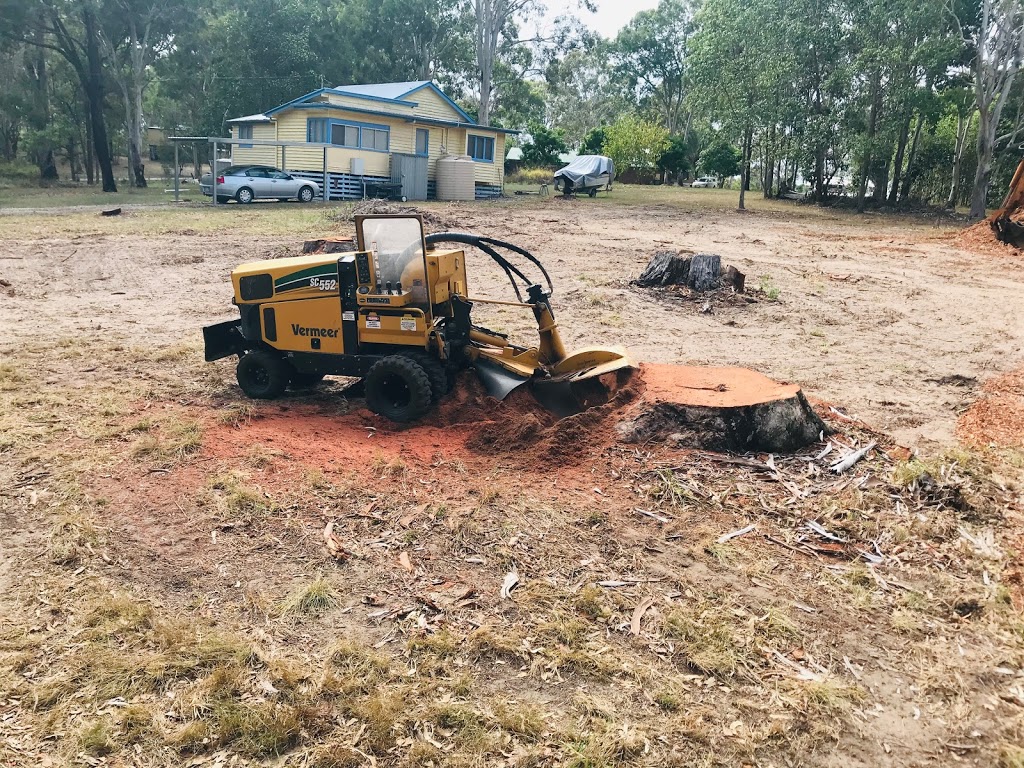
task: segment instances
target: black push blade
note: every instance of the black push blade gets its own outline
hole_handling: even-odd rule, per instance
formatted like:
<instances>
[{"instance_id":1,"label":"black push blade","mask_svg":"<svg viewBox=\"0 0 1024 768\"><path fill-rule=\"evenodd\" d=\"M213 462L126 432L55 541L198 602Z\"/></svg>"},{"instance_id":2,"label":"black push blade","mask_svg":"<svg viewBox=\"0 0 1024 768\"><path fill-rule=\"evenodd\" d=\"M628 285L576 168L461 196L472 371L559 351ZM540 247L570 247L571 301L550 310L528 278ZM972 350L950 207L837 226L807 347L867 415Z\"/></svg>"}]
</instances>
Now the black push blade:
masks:
<instances>
[{"instance_id":1,"label":"black push blade","mask_svg":"<svg viewBox=\"0 0 1024 768\"><path fill-rule=\"evenodd\" d=\"M513 373L498 364L481 358L474 363L474 367L489 396L502 401L515 389L529 381L530 377L521 376Z\"/></svg>"}]
</instances>

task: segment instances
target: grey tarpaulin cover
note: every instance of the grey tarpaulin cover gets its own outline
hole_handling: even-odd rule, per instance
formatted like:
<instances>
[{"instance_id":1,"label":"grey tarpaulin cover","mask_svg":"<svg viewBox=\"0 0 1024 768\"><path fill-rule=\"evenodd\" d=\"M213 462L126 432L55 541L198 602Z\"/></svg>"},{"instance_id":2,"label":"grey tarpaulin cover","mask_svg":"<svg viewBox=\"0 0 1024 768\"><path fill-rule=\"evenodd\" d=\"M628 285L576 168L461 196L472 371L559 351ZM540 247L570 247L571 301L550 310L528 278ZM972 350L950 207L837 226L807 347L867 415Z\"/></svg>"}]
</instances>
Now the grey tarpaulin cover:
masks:
<instances>
[{"instance_id":1,"label":"grey tarpaulin cover","mask_svg":"<svg viewBox=\"0 0 1024 768\"><path fill-rule=\"evenodd\" d=\"M577 157L565 167L555 173L556 187L560 180L568 180L573 188L582 188L602 186L611 183L614 177L614 166L612 161L609 157L597 155L583 155Z\"/></svg>"}]
</instances>

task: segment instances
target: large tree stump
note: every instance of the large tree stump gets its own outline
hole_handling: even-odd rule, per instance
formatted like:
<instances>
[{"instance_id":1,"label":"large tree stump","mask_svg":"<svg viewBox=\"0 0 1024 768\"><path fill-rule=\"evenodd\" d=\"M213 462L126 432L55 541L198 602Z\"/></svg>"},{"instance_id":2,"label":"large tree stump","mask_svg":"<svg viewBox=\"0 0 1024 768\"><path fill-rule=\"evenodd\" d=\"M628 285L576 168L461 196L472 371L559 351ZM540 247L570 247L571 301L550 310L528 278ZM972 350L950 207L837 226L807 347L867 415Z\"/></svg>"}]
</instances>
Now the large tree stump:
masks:
<instances>
[{"instance_id":1,"label":"large tree stump","mask_svg":"<svg viewBox=\"0 0 1024 768\"><path fill-rule=\"evenodd\" d=\"M622 440L633 443L666 442L717 451L782 453L800 450L817 441L828 429L812 409L798 386L777 383L754 371L737 368L713 368L644 364L640 372L644 389L629 419L617 425Z\"/></svg>"},{"instance_id":2,"label":"large tree stump","mask_svg":"<svg viewBox=\"0 0 1024 768\"><path fill-rule=\"evenodd\" d=\"M661 287L669 285L685 285L697 292L701 293L728 286L740 294L744 291L745 275L734 267L722 264L720 256L716 254L693 254L687 251L662 251L655 254L641 275L633 283L641 287Z\"/></svg>"}]
</instances>

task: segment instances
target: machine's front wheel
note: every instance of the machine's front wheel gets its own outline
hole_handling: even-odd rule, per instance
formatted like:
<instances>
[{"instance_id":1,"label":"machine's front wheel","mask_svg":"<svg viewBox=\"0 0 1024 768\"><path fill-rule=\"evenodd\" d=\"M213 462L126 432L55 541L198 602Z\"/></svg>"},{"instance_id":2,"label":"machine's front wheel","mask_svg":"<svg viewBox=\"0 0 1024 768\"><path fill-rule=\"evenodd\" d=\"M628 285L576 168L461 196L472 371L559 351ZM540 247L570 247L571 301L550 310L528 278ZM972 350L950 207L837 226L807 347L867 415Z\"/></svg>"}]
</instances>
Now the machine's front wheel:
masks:
<instances>
[{"instance_id":1,"label":"machine's front wheel","mask_svg":"<svg viewBox=\"0 0 1024 768\"><path fill-rule=\"evenodd\" d=\"M425 350L416 350L403 353L422 367L430 382L433 402L437 404L450 390L450 385L448 374L442 361L433 354Z\"/></svg>"},{"instance_id":2,"label":"machine's front wheel","mask_svg":"<svg viewBox=\"0 0 1024 768\"><path fill-rule=\"evenodd\" d=\"M256 399L274 399L283 393L290 379L287 363L278 356L265 350L254 350L245 354L240 360L236 369L236 375L239 386L248 397Z\"/></svg>"},{"instance_id":3,"label":"machine's front wheel","mask_svg":"<svg viewBox=\"0 0 1024 768\"><path fill-rule=\"evenodd\" d=\"M366 377L365 385L367 405L371 411L397 422L409 422L421 417L430 409L432 402L432 389L430 380L426 372L418 362L404 355L391 355L380 360L371 367Z\"/></svg>"}]
</instances>

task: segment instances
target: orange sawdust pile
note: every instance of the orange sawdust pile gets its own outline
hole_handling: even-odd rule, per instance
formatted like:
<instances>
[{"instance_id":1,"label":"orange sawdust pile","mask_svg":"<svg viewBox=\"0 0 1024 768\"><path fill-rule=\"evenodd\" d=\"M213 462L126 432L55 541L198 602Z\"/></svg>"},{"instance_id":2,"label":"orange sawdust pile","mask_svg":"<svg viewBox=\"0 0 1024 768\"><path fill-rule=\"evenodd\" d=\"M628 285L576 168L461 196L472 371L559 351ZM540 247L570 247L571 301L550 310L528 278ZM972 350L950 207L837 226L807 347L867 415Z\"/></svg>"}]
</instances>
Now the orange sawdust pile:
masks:
<instances>
[{"instance_id":1,"label":"orange sawdust pile","mask_svg":"<svg viewBox=\"0 0 1024 768\"><path fill-rule=\"evenodd\" d=\"M959 232L954 239L954 244L960 247L977 252L993 255L1020 255L1021 251L1012 245L998 240L990 223L985 219ZM1021 211L1019 216L1010 217L1024 225L1024 211Z\"/></svg>"},{"instance_id":2,"label":"orange sawdust pile","mask_svg":"<svg viewBox=\"0 0 1024 768\"><path fill-rule=\"evenodd\" d=\"M994 378L985 383L982 396L959 419L956 430L957 436L967 444L978 446L993 445L1004 447L1024 447L1024 367Z\"/></svg>"}]
</instances>

